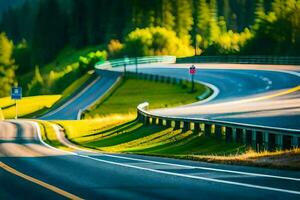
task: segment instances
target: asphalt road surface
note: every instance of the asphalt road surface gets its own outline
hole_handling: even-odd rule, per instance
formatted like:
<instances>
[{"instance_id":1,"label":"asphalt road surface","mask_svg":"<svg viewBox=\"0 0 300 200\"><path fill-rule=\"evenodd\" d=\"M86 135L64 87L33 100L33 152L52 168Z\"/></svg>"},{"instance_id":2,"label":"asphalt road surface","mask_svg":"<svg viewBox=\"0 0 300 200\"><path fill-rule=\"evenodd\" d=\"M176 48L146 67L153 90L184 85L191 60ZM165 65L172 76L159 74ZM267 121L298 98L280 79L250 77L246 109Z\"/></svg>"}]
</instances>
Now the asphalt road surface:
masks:
<instances>
[{"instance_id":1,"label":"asphalt road surface","mask_svg":"<svg viewBox=\"0 0 300 200\"><path fill-rule=\"evenodd\" d=\"M197 68L197 72L194 80L212 84L217 92L211 100L204 103L201 102L176 108L164 109L158 109L151 112L157 114L165 116L177 116L193 118L217 119L217 120L250 124L267 126L294 129L300 129L300 66L271 66L227 64L196 64ZM143 65L139 67L139 72L149 73L181 78L190 79L188 71L189 64L171 64L164 67L156 64L150 65ZM133 66L132 70L136 70Z\"/></svg>"},{"instance_id":2,"label":"asphalt road surface","mask_svg":"<svg viewBox=\"0 0 300 200\"><path fill-rule=\"evenodd\" d=\"M102 154L77 150L72 153L58 150L43 143L40 139L38 127L26 120L0 121L0 199L64 199L68 198L101 199L300 199L300 172L230 165L226 165L135 155L120 155ZM299 86L298 67L286 69L282 66L278 66L278 70L288 70L293 73L258 70L256 66L241 65L232 67L217 65L196 66L201 68L196 76L197 80L203 81L214 85L218 91L213 99L203 104L198 103L174 109L161 109L152 112L166 115L197 116L227 120L243 120L247 123L255 122L282 127L299 128L299 105L298 101L299 93L295 87ZM107 89L111 87L115 80L103 77L97 80L86 89L73 98L61 108L50 113L43 119L75 119L79 109L83 109L102 96ZM182 66L174 65L162 68L150 65L138 70L188 78L187 69ZM270 123L272 117L278 117L277 123ZM265 120L260 121L259 112Z\"/></svg>"},{"instance_id":3,"label":"asphalt road surface","mask_svg":"<svg viewBox=\"0 0 300 200\"><path fill-rule=\"evenodd\" d=\"M33 125L25 121L0 122L1 129L0 136L1 167L0 172L0 199L64 199L69 198L100 199L267 199L300 199L300 172L255 168L251 167L224 165L154 157L131 155L119 155L101 154L78 151L71 153L60 151L46 146L38 139L37 130ZM24 176L32 178L31 180L25 179Z\"/></svg>"},{"instance_id":4,"label":"asphalt road surface","mask_svg":"<svg viewBox=\"0 0 300 200\"><path fill-rule=\"evenodd\" d=\"M111 88L118 78L117 76L103 77L99 76L94 80L83 90L77 94L63 105L52 111L41 117L40 119L47 120L73 120L77 119L78 113L80 110L84 110L94 103L95 102L101 97L102 97L109 88Z\"/></svg>"}]
</instances>

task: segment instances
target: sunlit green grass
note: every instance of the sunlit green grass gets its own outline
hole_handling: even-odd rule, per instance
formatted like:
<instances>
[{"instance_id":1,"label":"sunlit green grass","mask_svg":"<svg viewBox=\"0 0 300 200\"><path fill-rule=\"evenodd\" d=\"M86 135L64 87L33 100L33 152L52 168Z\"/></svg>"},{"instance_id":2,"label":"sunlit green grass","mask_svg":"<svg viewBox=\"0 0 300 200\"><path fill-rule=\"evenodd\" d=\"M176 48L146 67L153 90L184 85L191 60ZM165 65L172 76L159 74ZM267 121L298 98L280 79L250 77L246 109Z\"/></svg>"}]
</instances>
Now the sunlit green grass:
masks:
<instances>
[{"instance_id":1,"label":"sunlit green grass","mask_svg":"<svg viewBox=\"0 0 300 200\"><path fill-rule=\"evenodd\" d=\"M47 109L49 108L56 102L61 98L61 95L43 95L39 96L24 97L20 100L17 100L18 112L18 116L25 116L34 113L43 109ZM2 109L3 114L5 118L6 119L10 119L15 117L16 108L15 107L15 101L10 98L11 97L3 97L5 98L0 98L0 106Z\"/></svg>"},{"instance_id":2,"label":"sunlit green grass","mask_svg":"<svg viewBox=\"0 0 300 200\"><path fill-rule=\"evenodd\" d=\"M192 131L175 130L172 128L168 128L154 125L144 126L140 123L136 121L131 121L123 124L117 123L119 124L110 125L110 128L106 128L103 124L94 122L92 123L86 120L80 122L80 124L74 121L68 121L58 122L65 128L68 138L73 142L83 146L107 152L114 152L133 153L170 156L173 155L221 155L241 153L245 151L244 145L238 144L228 143L211 138L204 137L204 134L196 134ZM74 128L78 132L74 135ZM87 126L79 126L84 124Z\"/></svg>"},{"instance_id":3,"label":"sunlit green grass","mask_svg":"<svg viewBox=\"0 0 300 200\"><path fill-rule=\"evenodd\" d=\"M47 121L37 120L38 123L41 131L41 136L43 140L44 141L48 144L54 147L65 150L73 150L68 147L62 144L57 137L56 131L55 130L53 126L54 124Z\"/></svg>"},{"instance_id":4,"label":"sunlit green grass","mask_svg":"<svg viewBox=\"0 0 300 200\"><path fill-rule=\"evenodd\" d=\"M78 141L85 141L85 137L83 136L96 134L100 131L108 128L117 126L132 120L136 117L132 114L127 114L129 115L111 115L104 117L95 119L85 120L67 120L55 121L55 122L63 127L67 133L67 136L69 139L80 138ZM88 136L86 139L89 140Z\"/></svg>"},{"instance_id":5,"label":"sunlit green grass","mask_svg":"<svg viewBox=\"0 0 300 200\"><path fill-rule=\"evenodd\" d=\"M92 116L101 116L105 115L118 113L119 114L136 113L137 105L146 101L150 103L150 108L162 108L175 106L182 105L198 101L197 100L197 96L201 95L207 90L206 86L198 84L196 85L197 91L191 94L189 87L181 85L175 85L158 82L151 81L147 80L131 79L125 79L121 84L111 95L102 102L91 108L88 114Z\"/></svg>"}]
</instances>

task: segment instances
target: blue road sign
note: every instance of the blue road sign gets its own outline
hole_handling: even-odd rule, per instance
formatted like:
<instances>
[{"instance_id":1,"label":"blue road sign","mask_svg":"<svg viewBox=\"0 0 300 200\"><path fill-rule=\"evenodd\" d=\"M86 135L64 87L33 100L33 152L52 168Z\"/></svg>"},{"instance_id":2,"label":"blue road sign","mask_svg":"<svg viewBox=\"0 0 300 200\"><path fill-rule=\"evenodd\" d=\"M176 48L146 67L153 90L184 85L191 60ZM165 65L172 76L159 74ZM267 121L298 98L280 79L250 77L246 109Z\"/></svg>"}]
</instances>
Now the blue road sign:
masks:
<instances>
[{"instance_id":1,"label":"blue road sign","mask_svg":"<svg viewBox=\"0 0 300 200\"><path fill-rule=\"evenodd\" d=\"M11 99L17 100L22 98L22 87L12 87L11 92Z\"/></svg>"}]
</instances>

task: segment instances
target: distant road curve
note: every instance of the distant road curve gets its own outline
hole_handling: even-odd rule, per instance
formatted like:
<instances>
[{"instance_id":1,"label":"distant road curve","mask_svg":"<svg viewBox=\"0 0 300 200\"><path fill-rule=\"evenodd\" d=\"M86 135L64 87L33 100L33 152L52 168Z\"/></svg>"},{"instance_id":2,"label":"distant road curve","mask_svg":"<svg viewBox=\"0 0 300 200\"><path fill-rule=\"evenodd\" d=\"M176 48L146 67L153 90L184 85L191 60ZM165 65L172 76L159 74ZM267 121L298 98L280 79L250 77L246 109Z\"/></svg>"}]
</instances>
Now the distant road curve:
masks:
<instances>
[{"instance_id":1,"label":"distant road curve","mask_svg":"<svg viewBox=\"0 0 300 200\"><path fill-rule=\"evenodd\" d=\"M40 119L47 120L76 120L78 115L79 110L84 110L86 109L93 104L100 98L115 84L118 79L118 76L112 76L108 77L102 76L97 76L89 85L61 106L54 110L41 117L40 118Z\"/></svg>"},{"instance_id":2,"label":"distant road curve","mask_svg":"<svg viewBox=\"0 0 300 200\"><path fill-rule=\"evenodd\" d=\"M76 149L72 152L58 150L41 141L40 130L35 123L23 120L0 121L0 199L52 199L69 198L100 199L263 199L267 198L276 199L300 199L300 172L230 165L215 164L182 160L135 155L118 155L89 152ZM212 100L203 104L201 102L172 109L160 109L153 111L164 115L189 116L216 118L230 121L239 120L245 120L249 124L254 119L256 123L271 124L274 117L278 117L275 126L295 127L299 121L299 103L298 78L299 67L273 66L273 70L284 70L289 72L276 71L269 71L269 66L247 65L238 65L204 64L196 65L199 69L196 76L197 80L213 84L218 88L219 92ZM113 85L117 78L103 76L96 79L85 89L60 108L48 114L42 119L76 119L79 109L84 109L100 97ZM188 78L187 67L190 65L160 65L144 65L138 70L142 72L166 74L172 76ZM260 121L261 115L264 117L265 121Z\"/></svg>"},{"instance_id":3,"label":"distant road curve","mask_svg":"<svg viewBox=\"0 0 300 200\"><path fill-rule=\"evenodd\" d=\"M216 119L226 121L285 128L296 129L300 129L300 66L268 65L230 64L195 64L197 67L197 73L194 80L205 82L213 85L218 89L218 93L214 98L209 101L196 103L175 108L159 109L151 111L152 113L167 116L178 116L196 118ZM188 68L191 64L170 64L166 65L156 64L139 65L139 72L163 75L189 79ZM133 66L128 70L136 70Z\"/></svg>"}]
</instances>

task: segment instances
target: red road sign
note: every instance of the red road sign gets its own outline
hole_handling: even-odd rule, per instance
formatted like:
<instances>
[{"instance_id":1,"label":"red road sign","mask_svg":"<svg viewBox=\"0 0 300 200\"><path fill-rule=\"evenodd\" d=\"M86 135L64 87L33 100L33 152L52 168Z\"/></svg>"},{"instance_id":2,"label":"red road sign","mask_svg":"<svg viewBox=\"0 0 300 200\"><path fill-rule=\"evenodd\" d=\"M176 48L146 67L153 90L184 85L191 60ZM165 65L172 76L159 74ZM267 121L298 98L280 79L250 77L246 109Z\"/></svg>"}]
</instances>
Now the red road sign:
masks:
<instances>
[{"instance_id":1,"label":"red road sign","mask_svg":"<svg viewBox=\"0 0 300 200\"><path fill-rule=\"evenodd\" d=\"M193 75L196 74L196 68L193 64L189 69L189 73Z\"/></svg>"}]
</instances>

